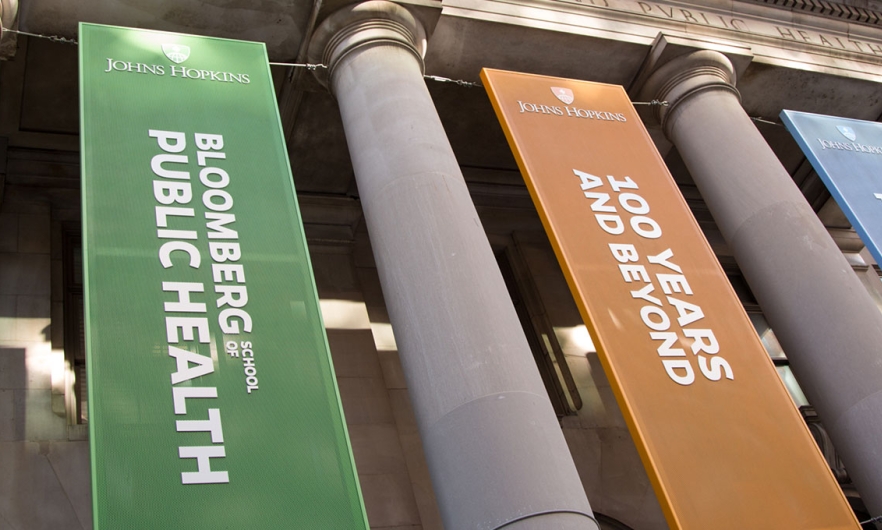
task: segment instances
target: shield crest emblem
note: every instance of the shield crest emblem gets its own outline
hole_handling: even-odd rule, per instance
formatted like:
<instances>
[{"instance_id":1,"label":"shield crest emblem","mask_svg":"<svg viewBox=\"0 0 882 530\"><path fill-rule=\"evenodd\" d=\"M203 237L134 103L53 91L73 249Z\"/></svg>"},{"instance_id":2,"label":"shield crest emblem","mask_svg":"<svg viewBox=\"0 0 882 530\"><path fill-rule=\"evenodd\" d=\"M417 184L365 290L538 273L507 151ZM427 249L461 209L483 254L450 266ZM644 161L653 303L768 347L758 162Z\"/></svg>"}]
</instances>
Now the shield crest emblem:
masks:
<instances>
[{"instance_id":1,"label":"shield crest emblem","mask_svg":"<svg viewBox=\"0 0 882 530\"><path fill-rule=\"evenodd\" d=\"M856 134L854 130L850 127L844 126L837 126L838 131L846 138L851 141L856 141Z\"/></svg>"},{"instance_id":2,"label":"shield crest emblem","mask_svg":"<svg viewBox=\"0 0 882 530\"><path fill-rule=\"evenodd\" d=\"M558 87L551 87L552 93L562 102L567 105L571 104L574 100L574 95L571 89Z\"/></svg>"},{"instance_id":3,"label":"shield crest emblem","mask_svg":"<svg viewBox=\"0 0 882 530\"><path fill-rule=\"evenodd\" d=\"M162 50L167 58L177 64L180 64L188 58L190 54L190 49L188 46L176 44L162 44Z\"/></svg>"}]
</instances>

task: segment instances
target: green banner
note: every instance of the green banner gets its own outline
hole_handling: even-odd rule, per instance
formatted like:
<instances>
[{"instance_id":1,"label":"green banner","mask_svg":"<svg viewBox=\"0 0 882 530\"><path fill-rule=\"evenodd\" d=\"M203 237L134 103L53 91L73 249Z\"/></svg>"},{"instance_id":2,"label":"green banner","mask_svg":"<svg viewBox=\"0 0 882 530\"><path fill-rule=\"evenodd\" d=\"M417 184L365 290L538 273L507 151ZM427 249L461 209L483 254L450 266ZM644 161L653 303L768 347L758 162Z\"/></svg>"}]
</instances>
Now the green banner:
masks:
<instances>
[{"instance_id":1,"label":"green banner","mask_svg":"<svg viewBox=\"0 0 882 530\"><path fill-rule=\"evenodd\" d=\"M96 529L219 528L277 529L286 528L345 529L368 528L339 399L282 133L264 44L86 24L80 24L80 74L85 283L94 522Z\"/></svg>"}]
</instances>

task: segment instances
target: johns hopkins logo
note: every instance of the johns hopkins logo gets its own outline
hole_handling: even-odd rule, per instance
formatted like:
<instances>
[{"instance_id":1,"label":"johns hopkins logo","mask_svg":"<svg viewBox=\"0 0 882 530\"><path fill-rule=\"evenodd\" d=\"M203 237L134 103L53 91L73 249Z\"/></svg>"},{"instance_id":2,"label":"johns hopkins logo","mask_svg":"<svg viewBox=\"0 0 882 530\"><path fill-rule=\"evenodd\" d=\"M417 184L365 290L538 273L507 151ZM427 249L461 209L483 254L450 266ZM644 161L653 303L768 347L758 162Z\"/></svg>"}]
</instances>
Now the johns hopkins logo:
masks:
<instances>
[{"instance_id":1,"label":"johns hopkins logo","mask_svg":"<svg viewBox=\"0 0 882 530\"><path fill-rule=\"evenodd\" d=\"M837 130L846 138L851 141L856 141L856 134L854 130L850 127L844 126L837 126Z\"/></svg>"},{"instance_id":2,"label":"johns hopkins logo","mask_svg":"<svg viewBox=\"0 0 882 530\"><path fill-rule=\"evenodd\" d=\"M181 64L189 58L191 50L189 46L179 44L167 43L161 45L162 52L173 64L150 64L116 59L108 56L104 73L124 72L144 74L151 74L155 76L166 76L174 78L193 79L216 82L246 84L251 84L250 74L225 71L189 68Z\"/></svg>"},{"instance_id":3,"label":"johns hopkins logo","mask_svg":"<svg viewBox=\"0 0 882 530\"><path fill-rule=\"evenodd\" d=\"M562 102L566 105L573 103L574 99L574 95L571 89L558 87L551 87L552 93Z\"/></svg>"},{"instance_id":4,"label":"johns hopkins logo","mask_svg":"<svg viewBox=\"0 0 882 530\"><path fill-rule=\"evenodd\" d=\"M162 50L167 58L177 64L184 62L190 56L190 49L188 46L176 44L162 44Z\"/></svg>"}]
</instances>

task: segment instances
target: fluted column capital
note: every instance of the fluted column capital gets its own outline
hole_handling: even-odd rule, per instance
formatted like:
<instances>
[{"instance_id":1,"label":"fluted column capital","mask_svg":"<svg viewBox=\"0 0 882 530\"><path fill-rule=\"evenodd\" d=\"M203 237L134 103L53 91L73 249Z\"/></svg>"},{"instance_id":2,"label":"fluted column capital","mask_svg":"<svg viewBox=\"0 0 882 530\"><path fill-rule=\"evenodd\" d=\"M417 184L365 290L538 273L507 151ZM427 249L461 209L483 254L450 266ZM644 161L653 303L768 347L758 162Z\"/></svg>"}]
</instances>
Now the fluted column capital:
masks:
<instances>
[{"instance_id":1,"label":"fluted column capital","mask_svg":"<svg viewBox=\"0 0 882 530\"><path fill-rule=\"evenodd\" d=\"M674 58L658 67L650 75L637 96L640 101L656 100L669 102L667 106L655 106L652 110L652 116L663 128L666 135L670 138L670 128L676 117L680 104L699 93L707 91L730 91L740 102L740 95L736 88L736 74L732 62L722 53L710 50L701 50Z\"/></svg>"},{"instance_id":2,"label":"fluted column capital","mask_svg":"<svg viewBox=\"0 0 882 530\"><path fill-rule=\"evenodd\" d=\"M343 60L357 50L372 46L385 45L398 46L412 53L423 71L424 67L423 59L426 43L425 31L421 23L404 7L385 0L373 0L351 5L337 11L323 21L317 29L311 41L308 53L309 63L326 65L328 69L319 69L314 72L319 81L333 92L334 88L333 79L336 70Z\"/></svg>"}]
</instances>

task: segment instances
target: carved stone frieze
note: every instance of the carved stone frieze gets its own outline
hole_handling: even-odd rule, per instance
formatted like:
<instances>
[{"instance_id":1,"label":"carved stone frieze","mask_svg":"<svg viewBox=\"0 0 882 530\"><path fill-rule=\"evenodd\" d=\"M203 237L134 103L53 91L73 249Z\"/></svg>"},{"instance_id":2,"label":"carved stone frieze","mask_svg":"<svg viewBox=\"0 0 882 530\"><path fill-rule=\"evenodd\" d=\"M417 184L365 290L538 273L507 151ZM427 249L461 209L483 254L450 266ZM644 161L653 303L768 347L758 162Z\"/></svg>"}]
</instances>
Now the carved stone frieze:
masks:
<instances>
[{"instance_id":1,"label":"carved stone frieze","mask_svg":"<svg viewBox=\"0 0 882 530\"><path fill-rule=\"evenodd\" d=\"M877 11L847 4L843 2L822 0L740 0L744 1L762 3L775 5L785 9L802 11L825 16L878 26L882 25L882 13Z\"/></svg>"},{"instance_id":2,"label":"carved stone frieze","mask_svg":"<svg viewBox=\"0 0 882 530\"><path fill-rule=\"evenodd\" d=\"M796 0L696 1L648 0L515 0L503 1L445 0L444 15L505 23L631 43L651 45L660 33L680 38L694 40L697 48L705 48L705 44L747 47L757 62L873 81L882 81L882 34L874 24L866 24L870 17L847 18L853 14L850 10L839 18L827 16L821 11L804 11L770 2L792 2Z\"/></svg>"}]
</instances>

